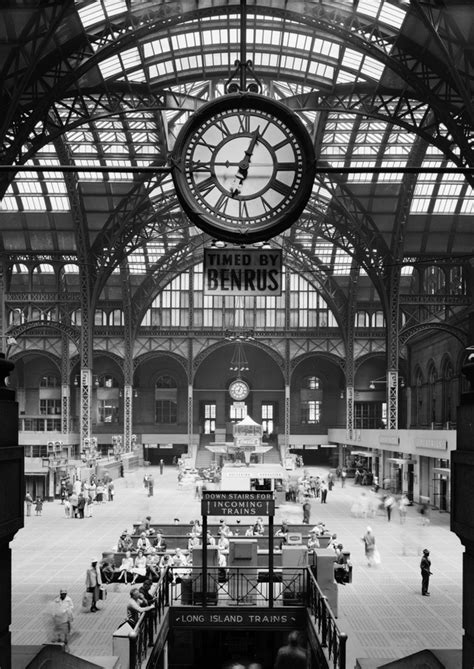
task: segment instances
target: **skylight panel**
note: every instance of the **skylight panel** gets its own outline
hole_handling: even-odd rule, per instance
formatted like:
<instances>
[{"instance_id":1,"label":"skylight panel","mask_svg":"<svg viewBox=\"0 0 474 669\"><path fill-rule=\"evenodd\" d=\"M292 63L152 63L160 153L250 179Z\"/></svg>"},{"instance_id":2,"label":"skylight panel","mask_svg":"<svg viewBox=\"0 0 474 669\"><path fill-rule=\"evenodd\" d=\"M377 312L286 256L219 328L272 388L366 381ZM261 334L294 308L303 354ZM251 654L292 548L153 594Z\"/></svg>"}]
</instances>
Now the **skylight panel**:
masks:
<instances>
[{"instance_id":1,"label":"skylight panel","mask_svg":"<svg viewBox=\"0 0 474 669\"><path fill-rule=\"evenodd\" d=\"M155 40L151 42L144 44L143 49L145 58L151 58L155 56L170 52L170 42L168 38L162 38L164 39Z\"/></svg>"},{"instance_id":2,"label":"skylight panel","mask_svg":"<svg viewBox=\"0 0 474 669\"><path fill-rule=\"evenodd\" d=\"M174 72L173 63L169 60L150 66L149 71L149 75L152 80L156 78L167 76L169 74Z\"/></svg>"},{"instance_id":3,"label":"skylight panel","mask_svg":"<svg viewBox=\"0 0 474 669\"><path fill-rule=\"evenodd\" d=\"M397 29L401 27L406 15L406 11L387 2L384 2L381 8L379 17L379 21L393 27Z\"/></svg>"},{"instance_id":4,"label":"skylight panel","mask_svg":"<svg viewBox=\"0 0 474 669\"><path fill-rule=\"evenodd\" d=\"M338 61L340 53L340 48L338 44L331 42L327 40L316 39L314 44L313 51L315 52L334 59Z\"/></svg>"},{"instance_id":5,"label":"skylight panel","mask_svg":"<svg viewBox=\"0 0 474 669\"><path fill-rule=\"evenodd\" d=\"M370 183L373 179L373 175L372 171L366 173L364 172L349 172L347 176L348 182L359 183ZM358 168L368 168L373 169L376 165L376 160L375 158L372 160L351 160L350 166Z\"/></svg>"},{"instance_id":6,"label":"skylight panel","mask_svg":"<svg viewBox=\"0 0 474 669\"><path fill-rule=\"evenodd\" d=\"M138 249L133 251L128 256L128 261L129 269L131 274L146 274L148 266L143 249Z\"/></svg>"},{"instance_id":7,"label":"skylight panel","mask_svg":"<svg viewBox=\"0 0 474 669\"><path fill-rule=\"evenodd\" d=\"M334 266L333 273L340 276L349 275L351 270L352 262L352 257L347 254L344 250L340 249L336 249L335 252Z\"/></svg>"},{"instance_id":8,"label":"skylight panel","mask_svg":"<svg viewBox=\"0 0 474 669\"><path fill-rule=\"evenodd\" d=\"M361 73L371 78L376 80L380 79L385 67L383 63L372 58L368 56L365 56L361 68Z\"/></svg>"},{"instance_id":9,"label":"skylight panel","mask_svg":"<svg viewBox=\"0 0 474 669\"><path fill-rule=\"evenodd\" d=\"M94 2L96 3L78 9L78 13L80 18L83 25L86 29L92 25L96 25L105 21L105 14L99 1Z\"/></svg>"},{"instance_id":10,"label":"skylight panel","mask_svg":"<svg viewBox=\"0 0 474 669\"><path fill-rule=\"evenodd\" d=\"M19 211L19 206L17 198L13 192L12 187L13 186L9 186L4 196L0 200L0 211Z\"/></svg>"},{"instance_id":11,"label":"skylight panel","mask_svg":"<svg viewBox=\"0 0 474 669\"><path fill-rule=\"evenodd\" d=\"M376 17L379 11L381 4L381 0L359 0L357 8L358 13L364 14L374 18Z\"/></svg>"},{"instance_id":12,"label":"skylight panel","mask_svg":"<svg viewBox=\"0 0 474 669\"><path fill-rule=\"evenodd\" d=\"M126 0L103 0L106 12L106 13L109 18L126 12L127 10Z\"/></svg>"},{"instance_id":13,"label":"skylight panel","mask_svg":"<svg viewBox=\"0 0 474 669\"><path fill-rule=\"evenodd\" d=\"M123 65L125 69L131 69L141 65L141 60L138 48L134 47L124 51L120 54Z\"/></svg>"},{"instance_id":14,"label":"skylight panel","mask_svg":"<svg viewBox=\"0 0 474 669\"><path fill-rule=\"evenodd\" d=\"M133 181L134 178L133 173L129 173L125 171L112 171L107 173L108 179L110 181ZM130 160L120 160L106 159L104 164L108 167L123 167L125 168L130 167Z\"/></svg>"},{"instance_id":15,"label":"skylight panel","mask_svg":"<svg viewBox=\"0 0 474 669\"><path fill-rule=\"evenodd\" d=\"M84 181L103 181L105 177L104 173L99 171L88 171L78 171L77 175L79 180ZM83 166L85 167L91 166L101 167L101 162L96 159L79 159L75 158L74 162L76 166Z\"/></svg>"},{"instance_id":16,"label":"skylight panel","mask_svg":"<svg viewBox=\"0 0 474 669\"><path fill-rule=\"evenodd\" d=\"M117 74L122 73L123 69L119 56L115 55L105 60L98 63L102 76L106 79L112 77Z\"/></svg>"},{"instance_id":17,"label":"skylight panel","mask_svg":"<svg viewBox=\"0 0 474 669\"><path fill-rule=\"evenodd\" d=\"M313 75L318 78L327 79L332 81L335 72L334 68L324 63L315 61L310 61L308 69L308 73Z\"/></svg>"}]
</instances>

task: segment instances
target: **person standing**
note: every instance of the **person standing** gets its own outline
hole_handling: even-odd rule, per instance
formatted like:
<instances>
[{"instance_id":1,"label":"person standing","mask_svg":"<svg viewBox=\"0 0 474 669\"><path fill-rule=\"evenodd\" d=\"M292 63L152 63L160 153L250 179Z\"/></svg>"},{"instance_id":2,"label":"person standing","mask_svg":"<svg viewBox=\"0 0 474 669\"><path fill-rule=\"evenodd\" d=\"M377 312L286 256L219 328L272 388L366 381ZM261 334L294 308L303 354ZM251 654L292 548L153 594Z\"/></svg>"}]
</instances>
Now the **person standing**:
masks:
<instances>
[{"instance_id":1,"label":"person standing","mask_svg":"<svg viewBox=\"0 0 474 669\"><path fill-rule=\"evenodd\" d=\"M154 480L152 475L150 474L148 477L148 497L153 496L154 492Z\"/></svg>"},{"instance_id":2,"label":"person standing","mask_svg":"<svg viewBox=\"0 0 474 669\"><path fill-rule=\"evenodd\" d=\"M35 513L37 516L41 516L42 514L43 502L42 498L38 496L36 499L35 504Z\"/></svg>"},{"instance_id":3,"label":"person standing","mask_svg":"<svg viewBox=\"0 0 474 669\"><path fill-rule=\"evenodd\" d=\"M61 642L65 644L65 649L68 653L68 643L71 630L71 624L73 620L73 611L74 607L73 602L66 589L61 589L59 596L54 599L49 609L49 613L51 617L52 627L52 642Z\"/></svg>"},{"instance_id":4,"label":"person standing","mask_svg":"<svg viewBox=\"0 0 474 669\"><path fill-rule=\"evenodd\" d=\"M31 509L34 502L32 497L30 493L28 491L25 496L26 510L26 514L27 516L31 516Z\"/></svg>"},{"instance_id":5,"label":"person standing","mask_svg":"<svg viewBox=\"0 0 474 669\"><path fill-rule=\"evenodd\" d=\"M139 603L144 601L140 595L139 588L131 588L130 594L130 598L127 607L127 620L133 629L136 625L142 612L151 611L155 607L155 603L144 606Z\"/></svg>"},{"instance_id":6,"label":"person standing","mask_svg":"<svg viewBox=\"0 0 474 669\"><path fill-rule=\"evenodd\" d=\"M300 645L299 642L299 635L297 631L292 631L288 637L288 644L280 648L277 653L274 669L306 669L307 665L306 653Z\"/></svg>"},{"instance_id":7,"label":"person standing","mask_svg":"<svg viewBox=\"0 0 474 669\"><path fill-rule=\"evenodd\" d=\"M99 611L96 605L99 598L99 591L102 584L102 580L99 567L98 566L98 560L94 558L91 562L91 565L88 569L86 573L86 588L87 592L92 594L92 600L90 610L92 612Z\"/></svg>"},{"instance_id":8,"label":"person standing","mask_svg":"<svg viewBox=\"0 0 474 669\"><path fill-rule=\"evenodd\" d=\"M428 549L424 549L420 563L420 567L422 580L422 596L430 596L430 593L428 592L429 582L430 575L432 575L431 568L430 552Z\"/></svg>"},{"instance_id":9,"label":"person standing","mask_svg":"<svg viewBox=\"0 0 474 669\"><path fill-rule=\"evenodd\" d=\"M321 501L322 505L327 503L327 499L328 487L326 482L322 480L320 488L321 496Z\"/></svg>"}]
</instances>

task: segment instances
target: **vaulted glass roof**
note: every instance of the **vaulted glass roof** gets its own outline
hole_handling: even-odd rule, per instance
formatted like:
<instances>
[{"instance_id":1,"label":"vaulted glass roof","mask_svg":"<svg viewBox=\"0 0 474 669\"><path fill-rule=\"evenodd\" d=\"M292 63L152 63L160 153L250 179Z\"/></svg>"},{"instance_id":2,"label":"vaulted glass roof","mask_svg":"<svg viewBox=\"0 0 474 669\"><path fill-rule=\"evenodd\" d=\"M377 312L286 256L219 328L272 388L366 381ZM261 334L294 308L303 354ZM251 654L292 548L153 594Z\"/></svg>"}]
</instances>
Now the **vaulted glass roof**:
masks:
<instances>
[{"instance_id":1,"label":"vaulted glass roof","mask_svg":"<svg viewBox=\"0 0 474 669\"><path fill-rule=\"evenodd\" d=\"M202 248L212 240L189 222L177 201L169 169L169 157L182 125L204 103L225 94L228 82L238 80L238 62L245 56L247 82L253 82L262 94L280 101L295 112L306 126L317 155L317 174L309 204L295 225L270 241L323 290L346 292L348 276L358 279L358 302L375 296L363 286L372 283L378 296L387 287L386 278L395 265L406 275L419 262L465 262L474 245L472 174L472 81L466 13L474 19L474 8L448 11L435 2L413 4L407 0L312 0L183 1L174 3L145 0L76 0L74 5L0 9L6 108L0 139L3 162L17 170L2 173L0 208L0 249L14 263L17 255L40 253L56 260L77 256L75 267L88 267L101 285L117 282L125 269L134 279L134 290L151 277L172 276L182 268L202 260ZM27 27L32 19L44 28L44 39L38 44Z\"/></svg>"}]
</instances>

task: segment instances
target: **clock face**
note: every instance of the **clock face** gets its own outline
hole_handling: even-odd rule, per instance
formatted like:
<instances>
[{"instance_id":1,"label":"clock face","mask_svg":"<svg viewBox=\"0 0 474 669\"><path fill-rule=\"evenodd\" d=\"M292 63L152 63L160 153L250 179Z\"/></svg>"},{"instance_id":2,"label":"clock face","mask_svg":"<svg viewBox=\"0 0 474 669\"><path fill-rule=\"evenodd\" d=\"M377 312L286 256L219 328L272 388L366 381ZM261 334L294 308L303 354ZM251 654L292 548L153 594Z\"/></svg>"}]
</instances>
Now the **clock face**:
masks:
<instances>
[{"instance_id":1,"label":"clock face","mask_svg":"<svg viewBox=\"0 0 474 669\"><path fill-rule=\"evenodd\" d=\"M230 384L229 389L229 393L232 399L239 401L244 400L248 395L250 390L248 384L244 381L240 379L237 379Z\"/></svg>"},{"instance_id":2,"label":"clock face","mask_svg":"<svg viewBox=\"0 0 474 669\"><path fill-rule=\"evenodd\" d=\"M264 241L292 225L302 212L311 194L315 172L315 159L313 143L299 118L283 105L263 96L252 94L226 96L207 104L191 117L178 136L171 161L173 178L178 199L188 216L195 225L216 238L236 243Z\"/></svg>"}]
</instances>

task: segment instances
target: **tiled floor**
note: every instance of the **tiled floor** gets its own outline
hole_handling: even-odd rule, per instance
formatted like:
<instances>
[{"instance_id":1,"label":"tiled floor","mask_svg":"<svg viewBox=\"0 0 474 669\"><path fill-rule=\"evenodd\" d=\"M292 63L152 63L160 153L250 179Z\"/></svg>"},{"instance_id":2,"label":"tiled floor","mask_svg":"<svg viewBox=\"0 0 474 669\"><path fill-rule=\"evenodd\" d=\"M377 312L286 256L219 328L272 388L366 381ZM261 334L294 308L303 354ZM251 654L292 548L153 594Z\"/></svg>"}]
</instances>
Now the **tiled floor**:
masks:
<instances>
[{"instance_id":1,"label":"tiled floor","mask_svg":"<svg viewBox=\"0 0 474 669\"><path fill-rule=\"evenodd\" d=\"M351 553L353 568L353 583L339 588L338 612L340 629L348 634L348 669L354 668L355 657L380 658L399 658L427 647L438 648L462 648L462 545L449 528L449 515L432 512L430 526L423 526L415 507L409 507L406 524L400 524L397 512L389 523L383 513L368 520L351 516L350 509L363 490L348 481L344 489L338 485L329 493L327 505L312 501L311 524L323 520ZM155 482L154 497L148 497L142 482L144 470L129 474L117 481L115 501L93 506L93 517L82 520L66 519L63 506L59 502L45 503L42 517L25 517L25 526L12 541L12 644L43 644L48 638L46 606L64 586L74 600L76 612L70 644L71 653L85 657L112 655L112 633L124 619L129 587L124 585L110 586L108 598L101 611L94 614L81 610L81 597L84 590L86 570L92 558L113 547L124 528L132 529L133 522L151 514L153 522L170 522L176 517L186 523L200 515L200 505L192 489L177 489L176 468L168 467L161 476L159 470L153 471ZM361 537L368 523L373 529L382 560L381 566L370 568L366 565ZM421 597L419 564L421 551L426 547L431 550L433 576L430 585L431 597ZM286 504L277 509L275 525L283 519L300 523L303 516L299 505ZM309 467L311 473L324 471Z\"/></svg>"}]
</instances>

